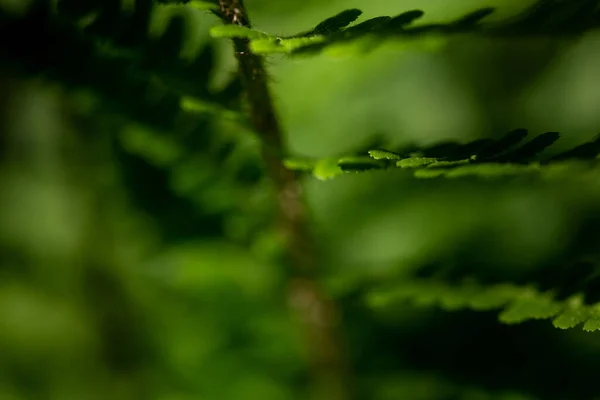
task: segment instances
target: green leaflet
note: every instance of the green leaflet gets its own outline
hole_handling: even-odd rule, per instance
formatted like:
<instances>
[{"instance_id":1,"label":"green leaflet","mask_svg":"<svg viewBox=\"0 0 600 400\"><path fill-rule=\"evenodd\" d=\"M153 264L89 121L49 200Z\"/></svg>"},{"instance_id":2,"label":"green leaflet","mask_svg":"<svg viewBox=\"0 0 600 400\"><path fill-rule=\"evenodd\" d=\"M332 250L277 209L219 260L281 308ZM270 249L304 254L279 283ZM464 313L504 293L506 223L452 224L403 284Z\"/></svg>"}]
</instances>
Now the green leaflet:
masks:
<instances>
[{"instance_id":1,"label":"green leaflet","mask_svg":"<svg viewBox=\"0 0 600 400\"><path fill-rule=\"evenodd\" d=\"M362 11L357 9L349 9L343 11L336 15L327 19L320 23L314 28L313 32L317 34L326 34L336 32L347 26L351 23L355 21L362 13Z\"/></svg>"},{"instance_id":2,"label":"green leaflet","mask_svg":"<svg viewBox=\"0 0 600 400\"><path fill-rule=\"evenodd\" d=\"M415 168L427 166L438 161L436 158L424 157L411 157L405 158L397 161L396 166L400 168Z\"/></svg>"},{"instance_id":3,"label":"green leaflet","mask_svg":"<svg viewBox=\"0 0 600 400\"><path fill-rule=\"evenodd\" d=\"M469 297L469 307L474 310L483 311L496 309L502 307L518 294L522 289L510 284L498 284L487 288L485 291L477 290Z\"/></svg>"},{"instance_id":4,"label":"green leaflet","mask_svg":"<svg viewBox=\"0 0 600 400\"><path fill-rule=\"evenodd\" d=\"M563 329L567 329L572 328L582 323L590 318L592 313L591 307L584 307L582 296L575 296L566 302L564 310L553 320L553 325L558 328Z\"/></svg>"},{"instance_id":5,"label":"green leaflet","mask_svg":"<svg viewBox=\"0 0 600 400\"><path fill-rule=\"evenodd\" d=\"M314 168L312 172L315 177L320 180L328 180L333 178L343 173L342 169L338 166L338 159L334 158L327 158L319 160L315 163Z\"/></svg>"},{"instance_id":6,"label":"green leaflet","mask_svg":"<svg viewBox=\"0 0 600 400\"><path fill-rule=\"evenodd\" d=\"M521 286L510 284L483 285L470 281L455 285L440 281L432 280L411 280L392 287L373 291L366 298L367 303L374 309L381 309L393 307L398 304L406 302L418 307L438 307L450 311L465 309L471 309L479 311L500 310L499 321L508 324L515 324L535 319L551 319L554 326L561 329L568 329L581 325L584 330L591 331L600 330L600 303L593 305L584 304L582 295L575 295L564 301L556 300L553 292L541 292L530 286Z\"/></svg>"},{"instance_id":7,"label":"green leaflet","mask_svg":"<svg viewBox=\"0 0 600 400\"><path fill-rule=\"evenodd\" d=\"M390 151L384 150L369 150L368 153L371 157L377 160L400 160L402 157L398 154Z\"/></svg>"},{"instance_id":8,"label":"green leaflet","mask_svg":"<svg viewBox=\"0 0 600 400\"><path fill-rule=\"evenodd\" d=\"M584 323L583 328L585 331L592 332L600 329L600 304L589 308L589 312L590 316Z\"/></svg>"},{"instance_id":9,"label":"green leaflet","mask_svg":"<svg viewBox=\"0 0 600 400\"><path fill-rule=\"evenodd\" d=\"M504 323L511 324L520 323L532 319L547 319L552 317L561 311L562 305L553 301L552 295L545 293L539 293L532 289L527 289L518 294L514 300L500 313L499 320Z\"/></svg>"},{"instance_id":10,"label":"green leaflet","mask_svg":"<svg viewBox=\"0 0 600 400\"><path fill-rule=\"evenodd\" d=\"M316 160L308 158L296 157L287 158L283 160L284 166L291 170L311 173L315 178L323 181L332 179L345 173L356 172L363 172L371 170L381 169L386 167L387 163L383 161L375 160L367 156L347 156L345 157L333 157Z\"/></svg>"}]
</instances>

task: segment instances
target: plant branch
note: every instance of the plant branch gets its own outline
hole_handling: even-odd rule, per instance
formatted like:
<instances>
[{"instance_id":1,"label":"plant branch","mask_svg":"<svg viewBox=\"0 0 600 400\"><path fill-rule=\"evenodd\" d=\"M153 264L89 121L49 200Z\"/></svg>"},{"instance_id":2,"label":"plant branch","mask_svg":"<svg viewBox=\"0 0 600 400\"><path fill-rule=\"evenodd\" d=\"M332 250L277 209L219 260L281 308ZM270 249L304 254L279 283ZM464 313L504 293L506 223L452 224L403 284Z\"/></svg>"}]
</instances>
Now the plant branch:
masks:
<instances>
[{"instance_id":1,"label":"plant branch","mask_svg":"<svg viewBox=\"0 0 600 400\"><path fill-rule=\"evenodd\" d=\"M309 231L309 217L302 193L302 187L296 173L284 167L280 156L285 153L281 129L278 121L269 89L267 75L262 58L250 51L248 39L233 39L236 57L239 63L239 71L248 98L250 109L250 119L254 129L263 139L263 155L268 173L274 184L277 196L279 231L285 242L285 261L291 268L291 276L289 292L289 304L305 328L318 398L333 400L344 400L349 398L346 379L346 366L342 356L340 335L336 332L339 319L336 307L320 287L316 279L318 262L316 247ZM219 0L219 16L224 23L250 27L250 21L242 0Z\"/></svg>"}]
</instances>

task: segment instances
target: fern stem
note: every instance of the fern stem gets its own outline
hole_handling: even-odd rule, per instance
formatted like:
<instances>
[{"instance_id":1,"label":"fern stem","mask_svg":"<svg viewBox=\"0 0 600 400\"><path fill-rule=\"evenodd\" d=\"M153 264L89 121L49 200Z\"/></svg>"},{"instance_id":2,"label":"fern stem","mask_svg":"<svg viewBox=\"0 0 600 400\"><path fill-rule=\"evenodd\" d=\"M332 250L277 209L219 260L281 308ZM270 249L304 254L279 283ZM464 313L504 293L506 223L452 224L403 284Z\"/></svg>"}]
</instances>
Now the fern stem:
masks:
<instances>
[{"instance_id":1,"label":"fern stem","mask_svg":"<svg viewBox=\"0 0 600 400\"><path fill-rule=\"evenodd\" d=\"M262 137L263 145L262 151L268 174L274 183L278 206L279 231L285 242L285 260L291 268L289 291L289 303L292 310L301 322L305 330L315 383L316 397L331 400L345 400L350 398L346 377L346 365L341 348L341 342L337 327L339 323L339 317L336 306L321 288L316 278L318 260L316 247L309 231L309 215L302 193L302 186L296 173L284 167L281 158L285 151L282 134L269 89L267 75L262 57L251 53L248 39L233 39L235 54L239 64L239 73L244 84L250 107L250 119L254 129ZM242 0L219 0L219 16L224 23L250 27L250 21Z\"/></svg>"}]
</instances>

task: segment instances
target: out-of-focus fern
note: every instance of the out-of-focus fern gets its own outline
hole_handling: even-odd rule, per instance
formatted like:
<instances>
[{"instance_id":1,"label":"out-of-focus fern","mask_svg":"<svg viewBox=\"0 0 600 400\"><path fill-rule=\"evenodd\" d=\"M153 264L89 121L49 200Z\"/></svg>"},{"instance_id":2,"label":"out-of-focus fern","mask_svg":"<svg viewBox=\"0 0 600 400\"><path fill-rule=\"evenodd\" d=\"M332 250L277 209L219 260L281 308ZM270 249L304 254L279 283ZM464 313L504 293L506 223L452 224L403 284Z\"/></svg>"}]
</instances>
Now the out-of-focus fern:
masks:
<instances>
[{"instance_id":1,"label":"out-of-focus fern","mask_svg":"<svg viewBox=\"0 0 600 400\"><path fill-rule=\"evenodd\" d=\"M163 36L149 36L148 27L155 13L164 13L169 7L142 0L130 10L131 1L57 1L52 9L49 1L36 1L26 14L12 15L0 10L0 67L11 77L36 78L73 102L68 108L79 118L77 145L63 139L53 126L26 133L29 157L15 157L24 170L36 163L31 176L6 182L4 177L20 170L10 166L1 170L3 210L9 211L13 197L23 202L18 212L44 218L44 229L61 233L73 224L86 233L74 235L83 247L53 258L53 244L25 236L21 248L10 250L10 258L2 258L1 314L15 316L4 324L1 347L3 351L1 397L13 395L4 388L14 389L17 397L147 399L173 397L241 398L250 381L259 396L280 389L297 364L294 359L282 368L277 379L269 372L270 340L264 336L294 337L276 315L286 316L266 295L279 288L277 271L269 269L270 234L271 218L270 187L263 175L258 139L248 127L241 106L242 88L238 78L215 90L210 84L217 64L211 44L205 46L193 60L180 55L193 21L173 16ZM135 256L116 262L111 259L116 247L131 255L136 249L138 237L115 234L105 227L123 219L138 218L147 221L148 235L163 234L150 253L163 264L148 267ZM62 175L50 166L48 173L38 171L57 159L68 175L75 174L86 184L76 188L64 204L53 198L54 188L33 203L20 184L36 187L41 176ZM70 158L54 154L39 163L35 140L67 148ZM231 274L242 274L245 268L262 292L239 290ZM118 192L136 210L122 218L110 212L119 203L106 193ZM174 243L198 241L206 235L216 239L214 245L182 252ZM89 197L102 206L89 210L94 219L78 221L80 201ZM144 291L162 294L160 300L132 298L130 287L143 281ZM219 274L198 276L207 271L195 261L208 259L210 263L226 262L231 269L219 269ZM75 222L47 219L47 207L70 208L58 216ZM271 322L266 333L261 324L249 326L239 314ZM26 244L39 246L43 255L31 260ZM24 275L29 263L53 278L38 274ZM38 341L50 349L48 356L38 357ZM191 2L177 10L188 13L200 3ZM213 374L216 367L240 377L234 384L229 373ZM0 140L21 138L3 131ZM50 291L45 288L51 280L61 290ZM1 248L7 251L7 234L2 236ZM293 344L279 342L285 353ZM239 335L243 340L229 357ZM3 223L3 233L11 230L10 223ZM0 148L11 155L14 146ZM17 310L24 305L29 310L25 315ZM236 313L221 313L230 306ZM258 274L252 260L261 264ZM28 376L27 381L18 380L17 375Z\"/></svg>"},{"instance_id":2,"label":"out-of-focus fern","mask_svg":"<svg viewBox=\"0 0 600 400\"><path fill-rule=\"evenodd\" d=\"M24 15L16 16L0 12L0 58L3 64L27 76L36 75L48 81L60 83L80 99L79 104L86 112L102 115L106 125L112 130L128 188L145 209L156 217L167 232L180 231L175 236L199 234L202 230L225 230L236 239L249 240L258 214L268 212L268 191L263 175L258 139L251 131L241 107L242 86L238 78L233 78L217 89L210 88L216 66L214 47L209 43L196 51L194 57L184 57L182 53L199 33L196 9L209 9L206 2L156 2L149 0L136 1L132 8L125 7L121 0L103 2L60 0L51 7L49 2L39 1ZM166 17L167 25L163 33L158 35L151 30L152 20ZM172 217L183 210L187 210L186 222ZM141 181L137 175L154 177L152 182Z\"/></svg>"},{"instance_id":3,"label":"out-of-focus fern","mask_svg":"<svg viewBox=\"0 0 600 400\"><path fill-rule=\"evenodd\" d=\"M565 300L558 300L552 291L544 292L538 290L533 286L522 286L511 284L504 284L484 285L471 281L453 285L447 282L432 280L407 280L406 282L396 284L392 288L376 290L369 294L367 302L374 308L389 308L407 301L418 307L428 307L437 306L449 311L463 309L470 309L479 311L500 310L499 319L502 323L513 324L533 319L552 319L553 326L563 329L571 328L581 325L583 329L590 332L600 329L600 303L585 304L582 293L576 294Z\"/></svg>"},{"instance_id":4,"label":"out-of-focus fern","mask_svg":"<svg viewBox=\"0 0 600 400\"><path fill-rule=\"evenodd\" d=\"M559 138L558 132L546 132L519 146L528 134L526 129L516 129L498 140L480 139L465 144L447 142L420 149L411 148L407 150L400 149L393 151L378 149L367 150L368 155L360 154L316 160L305 158L289 158L284 162L288 168L299 171L310 172L318 179L325 180L333 178L347 172L360 172L393 168L398 168L413 171L415 176L420 178L477 176L488 178L529 175L538 175L545 178L579 176L595 172L597 165L595 160L600 151L600 139L596 139L550 157L542 157L539 155Z\"/></svg>"},{"instance_id":5,"label":"out-of-focus fern","mask_svg":"<svg viewBox=\"0 0 600 400\"><path fill-rule=\"evenodd\" d=\"M482 8L446 23L440 23L419 25L415 23L425 14L422 10L411 10L392 17L388 16L375 17L357 24L351 25L362 14L360 9L348 9L323 21L311 30L290 36L279 36L245 28L240 29L227 26L215 26L210 32L216 37L244 37L250 39L252 50L259 54L285 53L290 54L314 54L326 51L335 54L344 54L372 50L385 41L398 40L406 44L408 40L420 39L417 45L428 46L432 43L442 43L447 37L457 34L473 34L496 37L519 36L534 36L577 35L591 29L600 27L600 10L598 0L575 0L568 2L560 0L540 0L519 16L500 23L485 23L484 19L494 12L494 8Z\"/></svg>"},{"instance_id":6,"label":"out-of-focus fern","mask_svg":"<svg viewBox=\"0 0 600 400\"><path fill-rule=\"evenodd\" d=\"M174 118L182 113L180 108L194 112L200 111L244 121L243 116L226 109L226 106L235 104L241 93L241 87L236 78L219 91L212 91L208 88L214 63L213 49L209 44L192 60L184 60L179 56L186 38L186 31L195 21L177 15L171 19L165 32L158 40L149 35L150 14L159 12L152 1L137 2L133 13L129 14L121 12L119 2L104 2L98 5L86 2L73 2L64 0L57 3L57 12L41 6L20 19L0 13L2 36L1 56L4 63L13 65L24 73L41 75L78 89L87 88L103 98L100 105L156 127L170 129ZM120 31L114 28L121 25L128 27Z\"/></svg>"}]
</instances>

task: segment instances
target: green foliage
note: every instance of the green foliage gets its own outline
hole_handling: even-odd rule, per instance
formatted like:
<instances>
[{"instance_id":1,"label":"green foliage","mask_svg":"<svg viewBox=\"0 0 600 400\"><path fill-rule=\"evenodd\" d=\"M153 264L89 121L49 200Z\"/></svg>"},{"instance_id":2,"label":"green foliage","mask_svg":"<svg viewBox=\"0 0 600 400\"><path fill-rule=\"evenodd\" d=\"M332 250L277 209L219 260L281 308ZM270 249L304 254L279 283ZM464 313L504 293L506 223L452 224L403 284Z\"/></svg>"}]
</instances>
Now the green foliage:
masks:
<instances>
[{"instance_id":1,"label":"green foliage","mask_svg":"<svg viewBox=\"0 0 600 400\"><path fill-rule=\"evenodd\" d=\"M215 88L212 81L216 66L215 47L210 43L196 46L193 58L184 54L196 40L198 17L191 8L205 4L155 5L150 1L139 1L128 11L118 2L76 2L58 1L54 10L40 6L21 16L0 13L0 60L20 79L36 75L46 82L58 82L64 91L55 102L74 111L78 131L95 138L72 143L52 134L49 150L41 136L27 141L31 151L51 155L40 164L45 172L32 172L31 193L40 199L34 208L18 177L36 164L27 157L7 165L1 157L0 189L2 210L10 210L12 201L23 205L15 220L25 234L11 235L6 215L2 212L1 247L10 249L11 257L1 260L0 315L10 329L2 329L1 395L53 398L150 399L198 397L231 399L242 398L249 391L260 398L291 398L286 382L300 374L301 355L295 347L293 327L286 323L285 308L269 298L282 285L273 261L278 243L271 229L272 200L270 184L264 178L258 142L241 110L242 86L236 77ZM41 231L25 215L54 215L51 205L62 201L72 205L65 218ZM54 278L44 279L49 272L11 273L29 265L47 265ZM83 184L69 183L62 198L52 194L64 186L62 177L80 174ZM2 149L13 152L16 140L11 133L3 134ZM73 237L74 244L62 249L49 239L62 236ZM126 232L114 230L113 220L134 225ZM56 122L30 130L54 133ZM103 206L86 205L89 197L97 198ZM25 383L13 377L21 371L29 377ZM32 253L31 247L40 238L41 251ZM206 266L225 261L225 268L210 269ZM166 21L164 32L154 28L159 20ZM77 210L85 204L90 210L82 216ZM204 244L201 238L216 238L215 243ZM55 249L50 255L42 249L48 244ZM13 117L16 124L24 125L23 118ZM56 290L43 281L58 282ZM28 230L48 233L34 236ZM112 208L124 208L121 215ZM285 354L283 363L277 354Z\"/></svg>"},{"instance_id":2,"label":"green foliage","mask_svg":"<svg viewBox=\"0 0 600 400\"><path fill-rule=\"evenodd\" d=\"M239 219L239 215L231 210L257 206L246 199L266 190L262 184L255 188L255 183L262 180L262 167L256 139L251 132L246 118L240 111L241 84L236 77L215 90L210 88L215 66L214 48L210 43L197 49L195 59L182 58L183 48L191 41L197 19L193 13L181 14L170 12L171 4L154 7L150 1L138 2L131 13L114 14L117 3L85 4L65 0L57 3L56 14L48 10L18 18L6 16L2 25L2 58L16 68L58 81L82 94L89 104L87 111L106 114L108 123L121 125L115 132L115 140L122 145L124 168L131 169L142 161L157 174L153 196L172 187L177 196L157 209L150 199L140 193L134 195L159 219L168 218L176 209L191 208L200 220L193 219L176 229L185 231L202 220L200 215L208 213L210 222L227 214L228 218ZM167 16L166 30L157 37L151 29L151 20ZM228 200L215 207L214 197L228 193ZM144 183L132 184L134 192L145 192ZM32 38L30 42L10 40L14 36ZM112 28L120 24L132 29L119 31ZM247 239L251 232L246 227L244 233L236 233ZM203 167L206 172L199 174L193 171ZM82 18L87 21L83 28L78 25ZM164 186L159 175L167 175ZM248 182L240 186L239 178ZM165 233L173 230L167 226ZM221 130L218 136L212 133Z\"/></svg>"},{"instance_id":3,"label":"green foliage","mask_svg":"<svg viewBox=\"0 0 600 400\"><path fill-rule=\"evenodd\" d=\"M537 156L559 139L558 132L547 132L539 135L521 146L517 146L529 133L523 129L517 129L496 140L480 139L464 144L449 142L437 144L427 148L417 149L411 146L406 150L400 149L393 151L378 149L368 150L369 157L357 155L317 160L294 158L288 160L285 165L290 169L312 173L317 179L324 180L334 178L346 172L361 172L380 169L398 168L414 170L414 176L420 178L477 176L487 178L527 175L539 175L550 178L559 177L565 178L582 176L581 172L595 171L596 164L595 160L600 151L600 139L596 139L550 157L541 158Z\"/></svg>"},{"instance_id":4,"label":"green foliage","mask_svg":"<svg viewBox=\"0 0 600 400\"><path fill-rule=\"evenodd\" d=\"M543 0L513 19L496 23L485 22L494 10L484 7L442 24L418 24L425 12L416 10L359 21L361 10L347 9L298 34L283 37L236 25L208 26L219 13L218 1L38 0L20 14L0 9L0 249L4 254L0 263L0 398L181 399L305 399L310 363L300 337L303 325L289 319L287 301L311 306L311 299L288 299L289 270L280 262L283 244L274 219L277 198L265 170L260 138L251 129L241 80L236 75L216 85L215 77L223 70L217 44L204 38L247 38L256 54L343 54L373 50L385 42L428 48L463 34L494 38L554 37L577 36L600 25L597 0ZM594 383L598 352L594 336L576 336L600 329L596 240L600 138L567 150L552 152L560 134L548 131L526 142L527 130L517 129L500 138L400 147L371 144L349 154L318 159L295 157L280 160L286 168L327 180L352 172L352 178L329 183L316 195L311 182L305 182L311 205L328 205L314 217L324 278L340 284L332 293L346 319L342 328L348 332L348 357L356 370L357 399L593 399L599 394ZM397 255L398 272L387 265L376 271L376 258L387 251ZM424 178L471 178L462 180L395 180L401 174ZM558 330L546 331L545 324L520 324L532 320L550 320ZM526 220L517 227L499 222L510 217ZM406 213L387 215L387 208L394 203ZM492 254L489 241L508 241ZM549 356L556 364L573 366L549 371ZM489 267L522 258L522 264ZM437 253L421 263L418 253ZM362 251L376 257L353 260ZM475 207L479 192L485 206ZM354 226L348 216L365 221ZM388 171L380 174L357 174L368 171ZM485 217L496 231L486 230ZM318 306L311 316L321 318Z\"/></svg>"}]
</instances>

